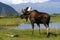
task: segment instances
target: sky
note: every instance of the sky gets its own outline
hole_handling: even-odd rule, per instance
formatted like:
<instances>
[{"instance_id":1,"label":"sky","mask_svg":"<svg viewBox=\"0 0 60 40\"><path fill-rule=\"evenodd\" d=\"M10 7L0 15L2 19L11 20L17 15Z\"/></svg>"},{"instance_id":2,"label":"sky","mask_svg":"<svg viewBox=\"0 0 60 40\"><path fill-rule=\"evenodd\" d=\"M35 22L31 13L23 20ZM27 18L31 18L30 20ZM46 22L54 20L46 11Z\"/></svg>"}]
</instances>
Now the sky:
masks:
<instances>
[{"instance_id":1,"label":"sky","mask_svg":"<svg viewBox=\"0 0 60 40\"><path fill-rule=\"evenodd\" d=\"M2 2L8 4L15 4L26 3L39 3L50 2L60 2L60 0L0 0L0 2Z\"/></svg>"},{"instance_id":2,"label":"sky","mask_svg":"<svg viewBox=\"0 0 60 40\"><path fill-rule=\"evenodd\" d=\"M55 2L60 2L60 0L49 0Z\"/></svg>"}]
</instances>

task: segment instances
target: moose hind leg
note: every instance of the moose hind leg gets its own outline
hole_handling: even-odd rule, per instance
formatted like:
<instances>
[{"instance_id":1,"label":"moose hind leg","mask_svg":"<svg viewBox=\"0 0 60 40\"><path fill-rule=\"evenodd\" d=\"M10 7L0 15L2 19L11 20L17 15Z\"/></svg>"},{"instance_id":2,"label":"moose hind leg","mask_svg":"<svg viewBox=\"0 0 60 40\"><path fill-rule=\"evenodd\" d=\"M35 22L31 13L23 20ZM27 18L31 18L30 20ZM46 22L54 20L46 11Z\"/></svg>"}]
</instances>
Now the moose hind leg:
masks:
<instances>
[{"instance_id":1,"label":"moose hind leg","mask_svg":"<svg viewBox=\"0 0 60 40\"><path fill-rule=\"evenodd\" d=\"M49 36L49 25L47 24L45 24L46 27L47 37Z\"/></svg>"}]
</instances>

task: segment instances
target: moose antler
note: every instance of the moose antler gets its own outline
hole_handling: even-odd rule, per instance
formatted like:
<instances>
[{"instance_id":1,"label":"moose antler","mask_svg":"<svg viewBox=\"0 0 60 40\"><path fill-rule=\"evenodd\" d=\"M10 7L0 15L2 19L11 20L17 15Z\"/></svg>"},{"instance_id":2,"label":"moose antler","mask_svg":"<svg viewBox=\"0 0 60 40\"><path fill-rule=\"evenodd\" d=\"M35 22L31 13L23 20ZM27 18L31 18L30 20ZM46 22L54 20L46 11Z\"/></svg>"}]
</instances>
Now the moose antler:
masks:
<instances>
[{"instance_id":1,"label":"moose antler","mask_svg":"<svg viewBox=\"0 0 60 40\"><path fill-rule=\"evenodd\" d=\"M23 12L21 13L25 13L25 9L20 10Z\"/></svg>"}]
</instances>

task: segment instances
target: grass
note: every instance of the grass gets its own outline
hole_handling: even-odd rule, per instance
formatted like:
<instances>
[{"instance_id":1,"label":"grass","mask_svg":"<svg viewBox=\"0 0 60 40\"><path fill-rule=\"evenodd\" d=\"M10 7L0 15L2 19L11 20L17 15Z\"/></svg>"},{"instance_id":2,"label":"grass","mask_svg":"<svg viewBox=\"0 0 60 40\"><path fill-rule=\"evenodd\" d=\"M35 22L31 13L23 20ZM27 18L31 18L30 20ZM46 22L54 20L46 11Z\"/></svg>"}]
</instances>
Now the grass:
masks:
<instances>
[{"instance_id":1,"label":"grass","mask_svg":"<svg viewBox=\"0 0 60 40\"><path fill-rule=\"evenodd\" d=\"M60 29L51 29L50 32L50 37L48 39L46 36L46 32L45 34L46 30L44 29L45 30L41 29L40 33L41 32L39 35L38 30L34 30L34 35L31 34L31 29L26 29L24 30L0 30L0 40L60 40L60 30L59 32ZM11 34L9 35L14 34L18 34L18 37L11 37L4 34Z\"/></svg>"},{"instance_id":2,"label":"grass","mask_svg":"<svg viewBox=\"0 0 60 40\"><path fill-rule=\"evenodd\" d=\"M20 24L21 23L26 23L25 19L21 20L19 17L15 18L16 17L10 18L11 17L7 18L0 18L0 26L16 26Z\"/></svg>"},{"instance_id":3,"label":"grass","mask_svg":"<svg viewBox=\"0 0 60 40\"><path fill-rule=\"evenodd\" d=\"M50 21L53 22L60 22L60 16L55 16L57 17L51 17Z\"/></svg>"},{"instance_id":4,"label":"grass","mask_svg":"<svg viewBox=\"0 0 60 40\"><path fill-rule=\"evenodd\" d=\"M39 35L38 30L34 30L34 35L30 34L32 33L32 30L31 29L19 30L15 30L11 29L13 30L0 30L0 40L60 40L60 29L51 29L50 32L50 37L48 39L46 36L46 30L45 29L41 29L40 33L41 32ZM4 26L10 26L10 27L14 26L14 27L22 23L26 23L26 22L25 19L21 19L18 17L16 18L0 18L0 28L2 26L6 27ZM51 20L49 21L54 22L60 22L60 20L59 16L55 16L57 17L51 17ZM14 34L18 34L18 37L13 37L5 35L5 34L9 34L10 35ZM29 21L27 23L31 23Z\"/></svg>"},{"instance_id":5,"label":"grass","mask_svg":"<svg viewBox=\"0 0 60 40\"><path fill-rule=\"evenodd\" d=\"M20 23L20 19L18 18L1 18L0 21L0 25L4 26L8 25L6 26L12 25L13 26L14 25L18 25Z\"/></svg>"},{"instance_id":6,"label":"grass","mask_svg":"<svg viewBox=\"0 0 60 40\"><path fill-rule=\"evenodd\" d=\"M26 23L30 23L29 19L28 22L25 21L27 20L23 19L19 18L21 17L8 17L6 18L0 18L0 26L4 26L2 27L6 26L5 27L7 26L12 27L13 26L17 26L22 23ZM60 22L60 17L58 16L54 17L51 17L50 23L51 22Z\"/></svg>"}]
</instances>

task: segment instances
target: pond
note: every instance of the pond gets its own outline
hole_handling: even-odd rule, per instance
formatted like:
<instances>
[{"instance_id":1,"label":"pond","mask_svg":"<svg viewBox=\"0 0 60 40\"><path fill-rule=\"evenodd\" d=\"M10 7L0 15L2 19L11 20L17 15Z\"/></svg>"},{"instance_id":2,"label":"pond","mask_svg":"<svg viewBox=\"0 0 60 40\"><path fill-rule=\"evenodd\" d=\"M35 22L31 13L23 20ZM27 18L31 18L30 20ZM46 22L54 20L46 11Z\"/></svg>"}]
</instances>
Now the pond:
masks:
<instances>
[{"instance_id":1,"label":"pond","mask_svg":"<svg viewBox=\"0 0 60 40\"><path fill-rule=\"evenodd\" d=\"M21 24L14 29L31 29L32 28L31 24L25 24L23 23ZM60 22L54 22L49 24L49 28L60 28ZM45 29L45 26L42 24L40 24L40 28ZM34 24L34 29L37 29L38 28L36 24Z\"/></svg>"},{"instance_id":2,"label":"pond","mask_svg":"<svg viewBox=\"0 0 60 40\"><path fill-rule=\"evenodd\" d=\"M1 29L14 29L18 30L25 29L31 29L32 28L31 24L25 24L23 23L17 26L18 27L14 27L4 28L0 28ZM60 22L51 22L53 23L49 23L49 28L60 28ZM40 28L43 29L45 29L45 26L42 24L40 24ZM38 28L36 24L34 24L34 29L37 29Z\"/></svg>"}]
</instances>

